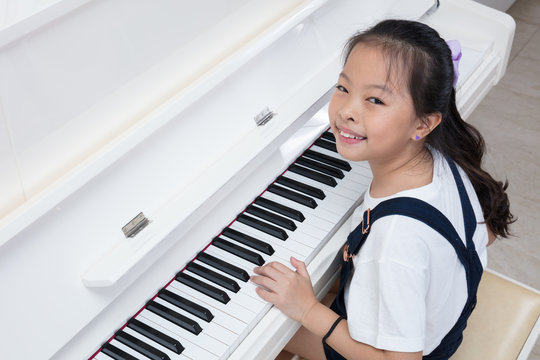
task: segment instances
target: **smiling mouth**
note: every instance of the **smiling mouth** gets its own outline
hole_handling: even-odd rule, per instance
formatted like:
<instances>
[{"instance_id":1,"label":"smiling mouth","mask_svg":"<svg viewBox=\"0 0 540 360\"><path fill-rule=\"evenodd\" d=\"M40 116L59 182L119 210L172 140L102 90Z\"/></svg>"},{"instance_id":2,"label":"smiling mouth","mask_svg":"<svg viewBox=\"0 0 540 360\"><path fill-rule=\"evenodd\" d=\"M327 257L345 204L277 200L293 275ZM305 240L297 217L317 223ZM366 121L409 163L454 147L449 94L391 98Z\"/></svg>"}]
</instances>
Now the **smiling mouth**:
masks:
<instances>
[{"instance_id":1,"label":"smiling mouth","mask_svg":"<svg viewBox=\"0 0 540 360\"><path fill-rule=\"evenodd\" d=\"M352 139L361 140L365 140L366 138L367 137L357 136L344 132L343 130L339 130L339 134L345 138Z\"/></svg>"}]
</instances>

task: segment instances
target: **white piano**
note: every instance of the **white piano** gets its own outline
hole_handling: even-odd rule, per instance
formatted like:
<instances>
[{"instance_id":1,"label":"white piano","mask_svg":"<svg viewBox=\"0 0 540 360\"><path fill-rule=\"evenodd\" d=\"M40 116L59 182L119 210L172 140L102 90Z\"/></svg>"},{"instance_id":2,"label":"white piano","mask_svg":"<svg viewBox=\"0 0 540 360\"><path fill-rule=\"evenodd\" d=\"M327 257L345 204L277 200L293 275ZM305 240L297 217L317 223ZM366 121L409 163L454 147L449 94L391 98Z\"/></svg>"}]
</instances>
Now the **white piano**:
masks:
<instances>
[{"instance_id":1,"label":"white piano","mask_svg":"<svg viewBox=\"0 0 540 360\"><path fill-rule=\"evenodd\" d=\"M505 72L514 32L514 22L509 16L468 0L413 0L230 0L226 1L58 0L0 29L0 359L128 359L135 358L206 359L273 359L299 326L255 296L253 285L244 279L258 261L286 260L291 254L307 261L317 295L322 297L335 277L335 256L351 227L347 220L371 180L367 164L344 162L331 148L326 107L342 63L342 48L349 36L386 17L418 19L435 27L446 39L459 39L463 47L458 88L458 106L466 118Z\"/></svg>"}]
</instances>

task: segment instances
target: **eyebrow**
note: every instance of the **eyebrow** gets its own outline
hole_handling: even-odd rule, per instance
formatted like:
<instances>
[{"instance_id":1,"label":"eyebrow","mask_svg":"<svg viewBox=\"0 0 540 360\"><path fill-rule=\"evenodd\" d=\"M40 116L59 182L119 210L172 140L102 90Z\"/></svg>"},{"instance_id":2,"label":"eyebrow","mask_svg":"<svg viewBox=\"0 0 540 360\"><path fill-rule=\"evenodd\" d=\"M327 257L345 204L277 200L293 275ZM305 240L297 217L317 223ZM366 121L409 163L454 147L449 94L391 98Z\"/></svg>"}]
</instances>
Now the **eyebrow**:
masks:
<instances>
[{"instance_id":1,"label":"eyebrow","mask_svg":"<svg viewBox=\"0 0 540 360\"><path fill-rule=\"evenodd\" d=\"M370 84L365 87L367 88L372 88L379 89L385 92L392 94L393 92L391 88L386 85L388 84ZM345 79L345 80L349 82L351 81L349 77L343 72L342 71L339 75L339 77L341 77Z\"/></svg>"}]
</instances>

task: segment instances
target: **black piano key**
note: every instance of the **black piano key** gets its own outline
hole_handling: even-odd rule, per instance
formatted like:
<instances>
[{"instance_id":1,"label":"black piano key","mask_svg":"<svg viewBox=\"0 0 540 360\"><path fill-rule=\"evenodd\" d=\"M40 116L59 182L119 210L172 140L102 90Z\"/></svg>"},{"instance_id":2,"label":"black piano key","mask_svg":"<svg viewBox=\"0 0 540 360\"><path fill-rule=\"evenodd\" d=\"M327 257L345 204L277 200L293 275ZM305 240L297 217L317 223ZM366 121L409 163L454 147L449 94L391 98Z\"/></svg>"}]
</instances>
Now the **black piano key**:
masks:
<instances>
[{"instance_id":1,"label":"black piano key","mask_svg":"<svg viewBox=\"0 0 540 360\"><path fill-rule=\"evenodd\" d=\"M166 354L137 338L121 330L116 333L115 338L118 341L147 357L153 360L170 360L170 357Z\"/></svg>"},{"instance_id":2,"label":"black piano key","mask_svg":"<svg viewBox=\"0 0 540 360\"><path fill-rule=\"evenodd\" d=\"M279 176L275 181L280 184L288 187L303 193L307 195L315 197L315 198L323 200L326 196L322 190L317 188L286 177L284 176Z\"/></svg>"},{"instance_id":3,"label":"black piano key","mask_svg":"<svg viewBox=\"0 0 540 360\"><path fill-rule=\"evenodd\" d=\"M258 197L254 203L258 205L269 209L288 217L298 221L303 222L305 219L304 215L300 211L278 203L274 201L260 197Z\"/></svg>"},{"instance_id":4,"label":"black piano key","mask_svg":"<svg viewBox=\"0 0 540 360\"><path fill-rule=\"evenodd\" d=\"M274 184L271 184L267 189L268 191L303 205L315 209L317 205L316 201L312 198L288 189L282 187Z\"/></svg>"},{"instance_id":5,"label":"black piano key","mask_svg":"<svg viewBox=\"0 0 540 360\"><path fill-rule=\"evenodd\" d=\"M332 142L336 142L336 139L333 133L331 132L326 132L321 135L321 138Z\"/></svg>"},{"instance_id":6,"label":"black piano key","mask_svg":"<svg viewBox=\"0 0 540 360\"><path fill-rule=\"evenodd\" d=\"M112 358L116 360L138 360L137 358L109 343L105 343L102 348L102 352Z\"/></svg>"},{"instance_id":7,"label":"black piano key","mask_svg":"<svg viewBox=\"0 0 540 360\"><path fill-rule=\"evenodd\" d=\"M176 280L216 300L222 303L226 304L231 300L226 292L215 287L191 276L182 272L177 275Z\"/></svg>"},{"instance_id":8,"label":"black piano key","mask_svg":"<svg viewBox=\"0 0 540 360\"><path fill-rule=\"evenodd\" d=\"M341 170L333 167L302 156L294 162L298 164L312 169L321 172L325 174L336 178L343 179L344 175Z\"/></svg>"},{"instance_id":9,"label":"black piano key","mask_svg":"<svg viewBox=\"0 0 540 360\"><path fill-rule=\"evenodd\" d=\"M158 294L158 298L159 297L195 316L196 316L209 323L214 317L210 310L191 301L177 294L163 288Z\"/></svg>"},{"instance_id":10,"label":"black piano key","mask_svg":"<svg viewBox=\"0 0 540 360\"><path fill-rule=\"evenodd\" d=\"M332 177L310 169L294 164L289 167L289 170L293 172L311 179L327 185L333 187L337 186L336 180Z\"/></svg>"},{"instance_id":11,"label":"black piano key","mask_svg":"<svg viewBox=\"0 0 540 360\"><path fill-rule=\"evenodd\" d=\"M237 256L256 265L260 266L264 264L264 260L261 255L257 253L237 245L232 243L229 241L217 237L213 240L212 244L219 248Z\"/></svg>"},{"instance_id":12,"label":"black piano key","mask_svg":"<svg viewBox=\"0 0 540 360\"><path fill-rule=\"evenodd\" d=\"M127 326L133 330L137 332L170 350L177 354L181 354L184 348L179 341L169 336L138 320L134 319L129 319Z\"/></svg>"},{"instance_id":13,"label":"black piano key","mask_svg":"<svg viewBox=\"0 0 540 360\"><path fill-rule=\"evenodd\" d=\"M196 335L198 335L202 330L199 324L195 321L165 306L152 300L146 304L146 309L160 316L184 329Z\"/></svg>"},{"instance_id":14,"label":"black piano key","mask_svg":"<svg viewBox=\"0 0 540 360\"><path fill-rule=\"evenodd\" d=\"M291 220L266 210L253 205L249 205L246 209L246 212L250 214L258 217L286 229L293 231L297 228L295 223Z\"/></svg>"},{"instance_id":15,"label":"black piano key","mask_svg":"<svg viewBox=\"0 0 540 360\"><path fill-rule=\"evenodd\" d=\"M233 229L225 228L222 234L243 244L261 252L268 255L271 255L275 252L271 245L261 240L255 238Z\"/></svg>"},{"instance_id":16,"label":"black piano key","mask_svg":"<svg viewBox=\"0 0 540 360\"><path fill-rule=\"evenodd\" d=\"M317 139L314 143L314 145L316 145L326 149L337 153L337 148L335 143L331 142L321 139Z\"/></svg>"},{"instance_id":17,"label":"black piano key","mask_svg":"<svg viewBox=\"0 0 540 360\"><path fill-rule=\"evenodd\" d=\"M231 279L212 270L198 264L192 262L188 264L187 269L192 272L212 282L225 288L236 293L240 290L238 283L232 279Z\"/></svg>"},{"instance_id":18,"label":"black piano key","mask_svg":"<svg viewBox=\"0 0 540 360\"><path fill-rule=\"evenodd\" d=\"M272 225L265 222L244 214L240 214L237 218L238 221L259 230L277 238L285 241L288 237L287 233L282 229L278 227Z\"/></svg>"},{"instance_id":19,"label":"black piano key","mask_svg":"<svg viewBox=\"0 0 540 360\"><path fill-rule=\"evenodd\" d=\"M309 149L304 152L303 156L314 159L332 166L340 169L347 172L352 170L351 165L347 161L323 154L313 150Z\"/></svg>"},{"instance_id":20,"label":"black piano key","mask_svg":"<svg viewBox=\"0 0 540 360\"><path fill-rule=\"evenodd\" d=\"M200 261L205 263L232 276L242 281L247 282L250 278L248 273L244 270L236 266L226 262L212 255L202 252L200 252L197 257Z\"/></svg>"}]
</instances>

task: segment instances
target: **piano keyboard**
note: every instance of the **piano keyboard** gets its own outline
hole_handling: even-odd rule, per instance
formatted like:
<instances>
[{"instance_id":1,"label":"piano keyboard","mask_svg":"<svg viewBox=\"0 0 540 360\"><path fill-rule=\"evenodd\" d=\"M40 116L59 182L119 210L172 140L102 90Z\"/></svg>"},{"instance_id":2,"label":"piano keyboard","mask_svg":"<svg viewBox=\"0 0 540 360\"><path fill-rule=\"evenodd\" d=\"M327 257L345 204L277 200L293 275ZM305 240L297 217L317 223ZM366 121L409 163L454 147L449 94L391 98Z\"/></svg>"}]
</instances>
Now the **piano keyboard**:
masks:
<instances>
[{"instance_id":1,"label":"piano keyboard","mask_svg":"<svg viewBox=\"0 0 540 360\"><path fill-rule=\"evenodd\" d=\"M256 285L248 281L254 267L273 261L278 261L292 268L288 259L292 256L308 264L343 219L359 202L371 179L371 171L366 163L350 163L337 154L334 135L327 130L298 158L222 232L164 287L108 341L90 358L95 360L128 359L226 359L273 305L260 298L255 291Z\"/></svg>"}]
</instances>

